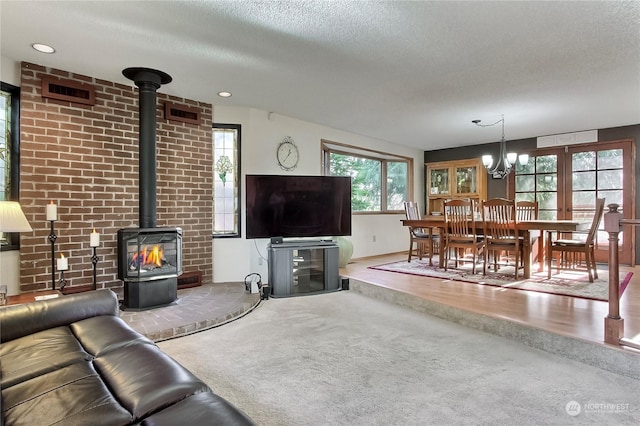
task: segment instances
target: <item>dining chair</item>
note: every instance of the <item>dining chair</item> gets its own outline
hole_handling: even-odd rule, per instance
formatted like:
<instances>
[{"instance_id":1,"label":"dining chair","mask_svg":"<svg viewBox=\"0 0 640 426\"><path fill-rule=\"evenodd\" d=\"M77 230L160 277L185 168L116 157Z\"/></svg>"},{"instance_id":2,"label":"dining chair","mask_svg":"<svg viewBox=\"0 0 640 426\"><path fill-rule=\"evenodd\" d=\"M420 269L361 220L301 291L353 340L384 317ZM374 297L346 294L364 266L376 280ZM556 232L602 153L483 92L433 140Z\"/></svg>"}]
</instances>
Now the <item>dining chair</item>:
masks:
<instances>
[{"instance_id":1,"label":"dining chair","mask_svg":"<svg viewBox=\"0 0 640 426\"><path fill-rule=\"evenodd\" d=\"M488 200L482 202L482 212L485 240L483 275L486 275L486 268L489 261L488 257L489 253L493 254L494 271L498 270L498 260L502 252L513 252L515 257L514 270L515 278L518 279L518 269L523 266L520 261L521 256L520 243L520 238L517 238L515 231L516 217L516 206L515 201L503 198L497 198Z\"/></svg>"},{"instance_id":2,"label":"dining chair","mask_svg":"<svg viewBox=\"0 0 640 426\"><path fill-rule=\"evenodd\" d=\"M516 201L516 221L531 220L538 220L538 202L534 201L527 201L524 200L520 201ZM540 235L540 231L534 230L529 231L530 238L528 246L533 247ZM520 241L520 254L521 264L524 265L524 242L521 236ZM542 263L544 259L538 259L538 262Z\"/></svg>"},{"instance_id":3,"label":"dining chair","mask_svg":"<svg viewBox=\"0 0 640 426\"><path fill-rule=\"evenodd\" d=\"M411 262L412 254L415 246L416 253L421 261L423 257L428 256L430 266L433 265L432 260L433 254L437 247L439 236L433 233L431 228L408 227L410 236L410 245L408 257L408 262ZM406 219L411 220L420 220L421 218L418 202L409 201L404 203Z\"/></svg>"},{"instance_id":4,"label":"dining chair","mask_svg":"<svg viewBox=\"0 0 640 426\"><path fill-rule=\"evenodd\" d=\"M445 225L443 234L444 254L444 258L441 263L446 272L452 249L455 253L455 266L457 269L459 261L465 262L469 261L466 257L460 258L460 252L471 251L472 257L472 273L476 274L476 262L484 248L484 238L478 235L477 230L475 214L475 204L474 200L467 200L455 199L444 202Z\"/></svg>"},{"instance_id":5,"label":"dining chair","mask_svg":"<svg viewBox=\"0 0 640 426\"><path fill-rule=\"evenodd\" d=\"M596 207L592 222L589 229L586 233L585 239L560 239L552 240L552 231L549 231L547 250L547 260L548 278L551 278L551 262L554 252L560 253L560 258L556 263L557 273L560 272L561 263L566 263L566 257L568 253L579 254L583 254L584 256L590 282L594 282L594 278L598 278L597 269L595 261L595 237L603 214L605 202L605 198L600 198L596 200ZM572 232L572 237L582 232Z\"/></svg>"},{"instance_id":6,"label":"dining chair","mask_svg":"<svg viewBox=\"0 0 640 426\"><path fill-rule=\"evenodd\" d=\"M534 220L538 219L538 202L534 201L526 201L516 201L516 217L517 221L526 220Z\"/></svg>"}]
</instances>

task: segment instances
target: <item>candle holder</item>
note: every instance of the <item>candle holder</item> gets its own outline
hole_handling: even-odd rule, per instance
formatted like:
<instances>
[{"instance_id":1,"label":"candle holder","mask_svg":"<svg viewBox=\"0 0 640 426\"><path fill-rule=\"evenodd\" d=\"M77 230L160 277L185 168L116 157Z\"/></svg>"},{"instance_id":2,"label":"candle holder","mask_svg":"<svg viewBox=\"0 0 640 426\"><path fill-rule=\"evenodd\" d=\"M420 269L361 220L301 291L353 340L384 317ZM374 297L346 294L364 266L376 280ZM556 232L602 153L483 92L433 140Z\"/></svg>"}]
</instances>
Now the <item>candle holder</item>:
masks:
<instances>
[{"instance_id":1,"label":"candle holder","mask_svg":"<svg viewBox=\"0 0 640 426\"><path fill-rule=\"evenodd\" d=\"M52 266L51 270L52 284L52 289L54 290L56 289L55 278L56 265L55 254L55 242L57 238L54 228L54 220L50 220L50 233L48 237L51 244L51 258Z\"/></svg>"},{"instance_id":2,"label":"candle holder","mask_svg":"<svg viewBox=\"0 0 640 426\"><path fill-rule=\"evenodd\" d=\"M67 280L64 277L64 270L60 270L60 278L58 282L60 292L64 294L64 289L67 284Z\"/></svg>"},{"instance_id":3,"label":"candle holder","mask_svg":"<svg viewBox=\"0 0 640 426\"><path fill-rule=\"evenodd\" d=\"M98 248L94 246L93 249L93 255L91 259L93 266L93 289L96 290L97 288L97 274L96 270L99 259L96 253L96 248Z\"/></svg>"}]
</instances>

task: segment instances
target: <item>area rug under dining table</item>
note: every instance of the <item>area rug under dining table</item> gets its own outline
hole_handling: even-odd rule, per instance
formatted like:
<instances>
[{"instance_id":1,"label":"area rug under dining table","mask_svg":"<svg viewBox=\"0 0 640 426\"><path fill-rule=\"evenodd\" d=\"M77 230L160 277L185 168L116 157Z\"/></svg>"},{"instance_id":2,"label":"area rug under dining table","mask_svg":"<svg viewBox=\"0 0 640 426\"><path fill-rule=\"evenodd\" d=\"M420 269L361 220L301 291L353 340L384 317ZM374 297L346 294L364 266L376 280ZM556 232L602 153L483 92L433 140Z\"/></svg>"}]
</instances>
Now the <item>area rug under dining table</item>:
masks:
<instances>
[{"instance_id":1,"label":"area rug under dining table","mask_svg":"<svg viewBox=\"0 0 640 426\"><path fill-rule=\"evenodd\" d=\"M608 301L608 271L598 269L598 277L593 283L589 282L586 270L562 270L558 274L554 268L551 278L547 278L547 272L533 272L530 279L514 279L514 266L504 265L495 272L488 267L486 276L482 274L482 265L476 264L476 274L472 274L472 266L470 262L460 263L457 268L450 268L446 271L439 267L438 257L434 255L433 266L429 266L429 261L414 259L410 262L400 261L372 266L368 268L373 269L442 279L447 280L494 286L505 288L531 291L554 294L604 301ZM620 287L620 298L633 275L633 272L621 274Z\"/></svg>"}]
</instances>

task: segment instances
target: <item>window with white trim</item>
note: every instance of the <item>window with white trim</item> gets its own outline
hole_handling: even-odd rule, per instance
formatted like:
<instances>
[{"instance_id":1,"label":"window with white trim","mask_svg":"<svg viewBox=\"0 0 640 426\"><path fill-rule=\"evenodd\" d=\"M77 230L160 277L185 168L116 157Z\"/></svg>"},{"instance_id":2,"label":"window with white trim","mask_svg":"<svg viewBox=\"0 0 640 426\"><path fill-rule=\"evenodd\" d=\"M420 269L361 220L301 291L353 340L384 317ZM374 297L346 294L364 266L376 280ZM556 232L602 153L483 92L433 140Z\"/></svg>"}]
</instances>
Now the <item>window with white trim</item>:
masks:
<instances>
[{"instance_id":1,"label":"window with white trim","mask_svg":"<svg viewBox=\"0 0 640 426\"><path fill-rule=\"evenodd\" d=\"M214 152L214 214L213 237L241 237L241 232L239 208L240 192L240 184L239 180L240 170L241 126L236 124L221 124L213 123Z\"/></svg>"}]
</instances>

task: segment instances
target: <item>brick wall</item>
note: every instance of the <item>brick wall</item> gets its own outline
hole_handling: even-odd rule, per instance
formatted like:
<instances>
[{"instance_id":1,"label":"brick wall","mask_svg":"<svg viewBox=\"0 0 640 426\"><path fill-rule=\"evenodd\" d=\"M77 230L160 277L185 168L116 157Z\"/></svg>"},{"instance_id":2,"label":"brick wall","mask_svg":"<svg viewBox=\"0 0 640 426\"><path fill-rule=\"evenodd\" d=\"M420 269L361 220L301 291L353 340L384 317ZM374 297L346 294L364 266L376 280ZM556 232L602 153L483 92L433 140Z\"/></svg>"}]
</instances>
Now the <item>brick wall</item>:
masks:
<instances>
[{"instance_id":1,"label":"brick wall","mask_svg":"<svg viewBox=\"0 0 640 426\"><path fill-rule=\"evenodd\" d=\"M23 62L21 68L21 105L20 202L34 232L21 234L21 292L51 288L51 248L48 238L50 230L45 214L45 205L53 200L58 206L58 220L55 224L56 240L56 259L62 252L69 262L69 270L65 275L70 287L93 285L92 251L89 236L94 227L101 235L97 268L98 288L120 289L122 282L117 279L117 229L139 226L138 179L138 93L134 83L125 85ZM157 226L178 226L183 228L183 268L184 272L201 270L205 284L212 281L213 156L212 143L212 105L204 103L165 95L160 87L157 96ZM41 78L46 75L92 84L96 89L96 104L92 106L41 98ZM199 109L202 117L201 125L164 120L163 105L167 101Z\"/></svg>"}]
</instances>

